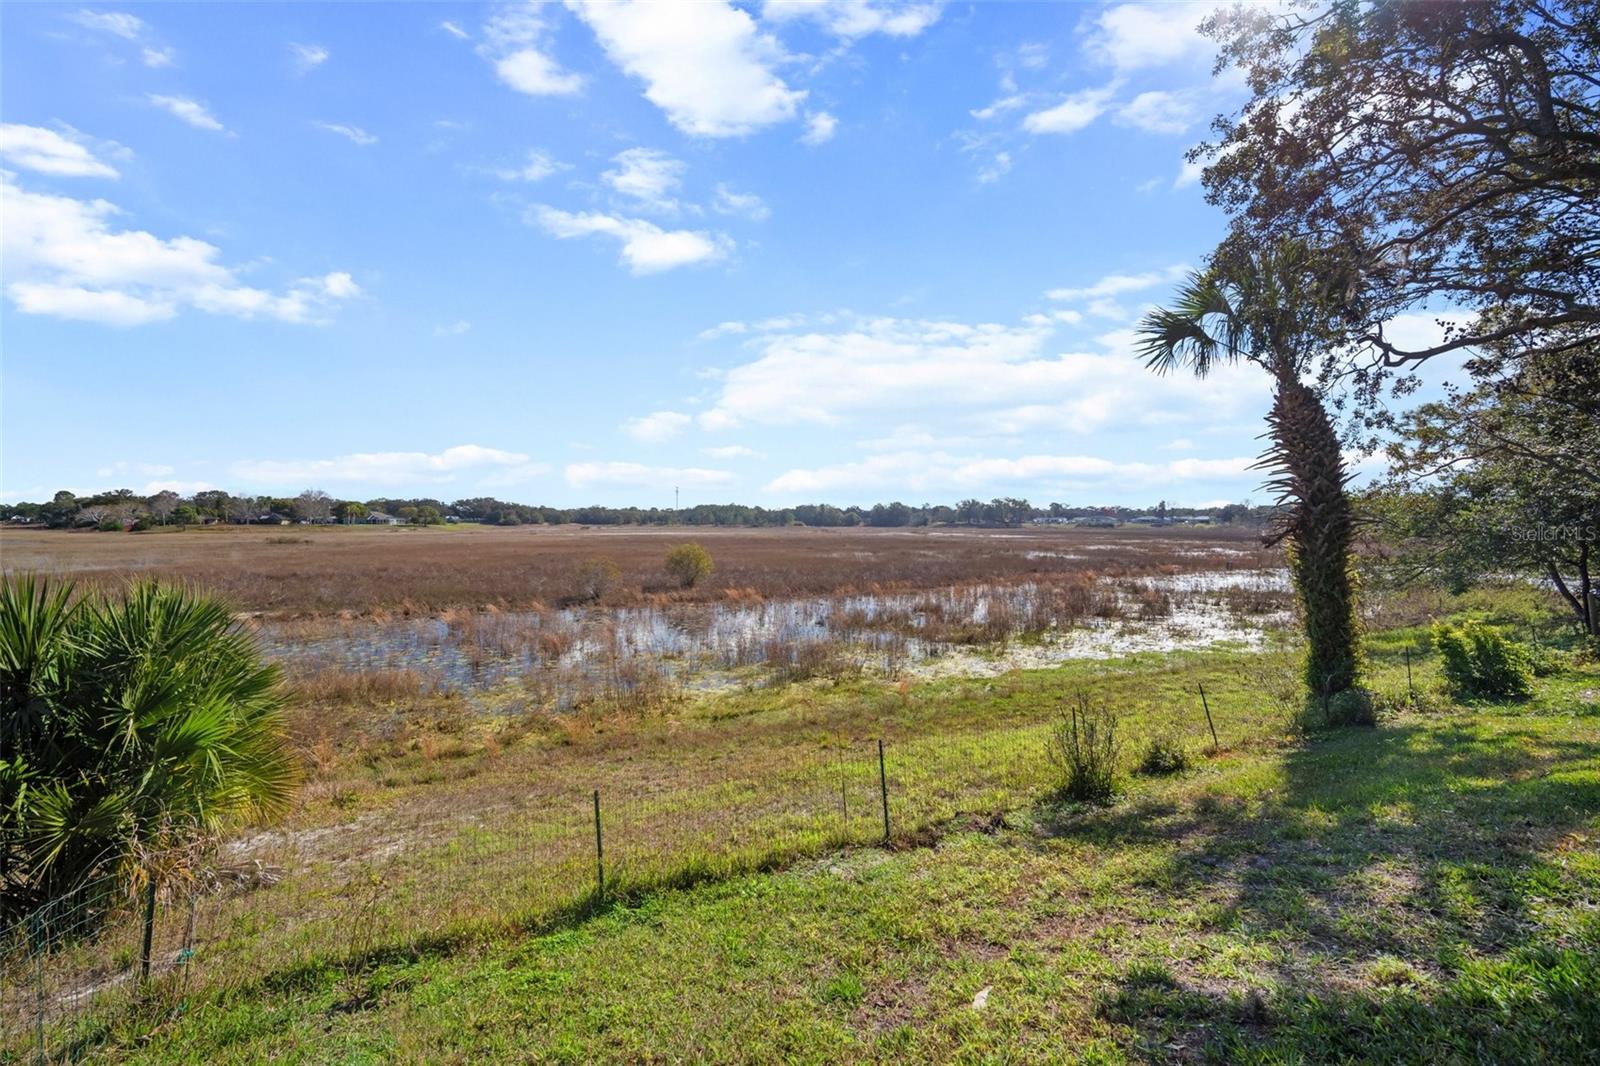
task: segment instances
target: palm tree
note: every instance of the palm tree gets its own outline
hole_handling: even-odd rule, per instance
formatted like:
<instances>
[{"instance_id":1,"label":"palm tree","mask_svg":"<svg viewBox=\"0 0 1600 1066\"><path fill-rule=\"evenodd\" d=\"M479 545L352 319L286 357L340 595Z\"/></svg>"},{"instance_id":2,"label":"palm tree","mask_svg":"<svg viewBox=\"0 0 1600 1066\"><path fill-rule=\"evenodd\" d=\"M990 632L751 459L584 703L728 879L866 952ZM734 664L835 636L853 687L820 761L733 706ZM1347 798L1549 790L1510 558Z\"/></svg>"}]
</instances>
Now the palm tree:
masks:
<instances>
[{"instance_id":1,"label":"palm tree","mask_svg":"<svg viewBox=\"0 0 1600 1066\"><path fill-rule=\"evenodd\" d=\"M1304 681L1328 705L1329 697L1358 685L1360 667L1354 581L1351 564L1352 510L1346 489L1349 479L1335 429L1318 392L1301 381L1317 348L1331 342L1329 289L1305 250L1290 246L1193 274L1179 291L1172 307L1152 310L1140 326L1141 351L1151 368L1162 374L1185 368L1203 377L1218 365L1247 360L1266 369L1274 379L1274 400L1268 419L1269 450L1260 465L1272 473L1268 485L1279 492L1282 515L1267 543L1286 541L1294 587L1303 610L1308 646Z\"/></svg>"},{"instance_id":2,"label":"palm tree","mask_svg":"<svg viewBox=\"0 0 1600 1066\"><path fill-rule=\"evenodd\" d=\"M29 575L5 579L0 594L0 915L14 916L106 875L128 874L136 864L179 850L240 819L277 814L292 798L298 771L283 735L284 695L277 667L263 662L253 640L221 602L186 589L150 581L132 584L118 594L76 597L72 587Z\"/></svg>"}]
</instances>

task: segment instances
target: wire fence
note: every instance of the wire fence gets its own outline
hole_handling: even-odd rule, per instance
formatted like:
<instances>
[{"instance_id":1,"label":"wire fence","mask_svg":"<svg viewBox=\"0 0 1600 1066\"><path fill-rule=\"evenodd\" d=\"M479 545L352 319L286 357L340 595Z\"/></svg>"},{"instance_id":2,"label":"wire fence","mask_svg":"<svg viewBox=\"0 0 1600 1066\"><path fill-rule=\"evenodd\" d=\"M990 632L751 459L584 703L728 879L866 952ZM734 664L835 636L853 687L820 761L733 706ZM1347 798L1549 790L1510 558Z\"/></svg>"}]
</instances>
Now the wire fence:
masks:
<instances>
[{"instance_id":1,"label":"wire fence","mask_svg":"<svg viewBox=\"0 0 1600 1066\"><path fill-rule=\"evenodd\" d=\"M202 870L141 884L114 878L82 888L0 931L0 1063L72 1061L109 1039L150 1029L208 997L260 983L289 980L307 968L360 964L389 952L424 952L508 929L537 930L655 890L767 869L848 846L915 844L942 825L967 817L984 822L1044 798L1057 782L1047 751L1053 723L1034 720L886 740L817 734L759 745L679 752L666 736L659 748L591 766L552 756L520 782L472 791L470 807L444 787L425 790L437 800L355 817L345 825L261 834L225 845ZM1205 717L1191 716L1181 739L1198 747L1215 741L1211 697Z\"/></svg>"}]
</instances>

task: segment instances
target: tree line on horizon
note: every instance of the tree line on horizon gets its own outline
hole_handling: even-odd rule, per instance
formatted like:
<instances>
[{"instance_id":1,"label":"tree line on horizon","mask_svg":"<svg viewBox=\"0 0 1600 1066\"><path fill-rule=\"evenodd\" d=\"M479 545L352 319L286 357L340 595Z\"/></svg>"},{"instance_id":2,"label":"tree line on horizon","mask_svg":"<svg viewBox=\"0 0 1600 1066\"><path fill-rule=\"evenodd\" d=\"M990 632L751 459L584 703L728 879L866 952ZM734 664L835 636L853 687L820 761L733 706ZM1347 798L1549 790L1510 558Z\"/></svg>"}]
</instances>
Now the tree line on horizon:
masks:
<instances>
[{"instance_id":1,"label":"tree line on horizon","mask_svg":"<svg viewBox=\"0 0 1600 1066\"><path fill-rule=\"evenodd\" d=\"M953 525L1015 527L1041 520L1109 519L1118 522L1147 517L1161 522L1178 515L1203 517L1217 524L1258 527L1269 520L1273 508L1242 503L1170 510L1164 500L1151 507L1036 505L1020 498L966 499L954 504L908 504L898 501L867 506L816 504L774 509L736 503L701 504L679 509L593 506L566 508L510 502L490 497L471 497L448 502L433 498L339 499L319 489L308 489L293 497L236 495L220 490L205 490L186 496L168 490L142 496L127 488L80 496L63 489L48 501L0 504L0 522L57 529L140 530L218 523L241 525L294 523L359 524L379 514L413 525L435 525L453 522L506 526L535 525L666 525L748 527L802 526L824 528Z\"/></svg>"}]
</instances>

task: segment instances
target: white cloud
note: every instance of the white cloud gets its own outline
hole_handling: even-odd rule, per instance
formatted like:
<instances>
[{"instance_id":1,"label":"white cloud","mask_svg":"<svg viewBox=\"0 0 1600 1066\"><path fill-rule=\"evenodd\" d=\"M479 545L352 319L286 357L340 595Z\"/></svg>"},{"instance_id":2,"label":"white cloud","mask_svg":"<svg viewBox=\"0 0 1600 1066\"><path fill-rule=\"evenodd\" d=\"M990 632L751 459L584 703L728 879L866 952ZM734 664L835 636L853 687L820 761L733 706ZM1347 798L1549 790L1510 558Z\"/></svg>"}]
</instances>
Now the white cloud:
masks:
<instances>
[{"instance_id":1,"label":"white cloud","mask_svg":"<svg viewBox=\"0 0 1600 1066\"><path fill-rule=\"evenodd\" d=\"M317 128L344 137L359 146L370 146L379 142L378 137L354 125L321 121L316 121L312 124Z\"/></svg>"},{"instance_id":2,"label":"white cloud","mask_svg":"<svg viewBox=\"0 0 1600 1066\"><path fill-rule=\"evenodd\" d=\"M234 476L254 484L289 487L330 482L354 482L367 485L402 485L447 482L468 471L513 469L530 472L541 464L531 464L528 455L471 444L449 447L438 453L410 452L352 453L324 459L280 460L250 460L234 463L230 469Z\"/></svg>"},{"instance_id":3,"label":"white cloud","mask_svg":"<svg viewBox=\"0 0 1600 1066\"><path fill-rule=\"evenodd\" d=\"M1027 104L1030 98L1027 94L1014 93L997 99L987 106L980 109L970 110L969 114L980 121L989 121L1005 113L1021 107Z\"/></svg>"},{"instance_id":4,"label":"white cloud","mask_svg":"<svg viewBox=\"0 0 1600 1066\"><path fill-rule=\"evenodd\" d=\"M530 149L523 164L514 167L498 168L492 171L495 176L506 181L538 182L567 167L541 151Z\"/></svg>"},{"instance_id":5,"label":"white cloud","mask_svg":"<svg viewBox=\"0 0 1600 1066\"><path fill-rule=\"evenodd\" d=\"M460 336L469 332L472 327L470 322L465 320L459 320L447 325L443 324L435 326L432 334L436 337Z\"/></svg>"},{"instance_id":6,"label":"white cloud","mask_svg":"<svg viewBox=\"0 0 1600 1066\"><path fill-rule=\"evenodd\" d=\"M1199 58L1213 52L1214 44L1198 32L1198 25L1222 4L1216 0L1206 2L1126 3L1106 9L1097 18L1087 43L1089 52L1120 71L1128 71Z\"/></svg>"},{"instance_id":7,"label":"white cloud","mask_svg":"<svg viewBox=\"0 0 1600 1066\"><path fill-rule=\"evenodd\" d=\"M1085 128L1106 111L1113 92L1111 87L1075 91L1053 107L1031 113L1023 120L1023 129L1033 133L1070 133Z\"/></svg>"},{"instance_id":8,"label":"white cloud","mask_svg":"<svg viewBox=\"0 0 1600 1066\"><path fill-rule=\"evenodd\" d=\"M703 448L701 453L712 458L725 460L740 458L762 458L765 454L743 445L728 445Z\"/></svg>"},{"instance_id":9,"label":"white cloud","mask_svg":"<svg viewBox=\"0 0 1600 1066\"><path fill-rule=\"evenodd\" d=\"M737 192L725 184L720 183L716 186L712 207L719 214L740 216L756 221L763 221L770 217L770 209L760 197L754 194Z\"/></svg>"},{"instance_id":10,"label":"white cloud","mask_svg":"<svg viewBox=\"0 0 1600 1066\"><path fill-rule=\"evenodd\" d=\"M142 34L146 25L136 16L121 12L99 12L83 9L69 17L79 25L96 31L109 33L130 41L137 40Z\"/></svg>"},{"instance_id":11,"label":"white cloud","mask_svg":"<svg viewBox=\"0 0 1600 1066\"><path fill-rule=\"evenodd\" d=\"M303 283L319 283L324 295L337 300L349 299L361 295L362 291L360 287L348 272L332 272L318 279L303 279Z\"/></svg>"},{"instance_id":12,"label":"white cloud","mask_svg":"<svg viewBox=\"0 0 1600 1066\"><path fill-rule=\"evenodd\" d=\"M723 336L745 334L749 328L747 324L741 321L731 320L703 330L697 335L699 340L714 340Z\"/></svg>"},{"instance_id":13,"label":"white cloud","mask_svg":"<svg viewBox=\"0 0 1600 1066\"><path fill-rule=\"evenodd\" d=\"M1118 109L1115 117L1119 123L1137 128L1146 132L1166 134L1180 134L1189 129L1200 117L1198 94L1193 91L1148 91L1139 94Z\"/></svg>"},{"instance_id":14,"label":"white cloud","mask_svg":"<svg viewBox=\"0 0 1600 1066\"><path fill-rule=\"evenodd\" d=\"M1222 419L1253 408L1266 394L1267 378L1245 367L1222 368L1223 377L1153 377L1136 354L1137 338L1125 330L1102 337L1103 351L1046 352L1054 327L1048 322L1012 326L863 318L841 332L767 334L754 343L755 357L722 373L711 407L700 418L703 428L715 430L744 425L842 424L848 420L939 412L946 432L1012 433L1042 426L1087 433L1113 424L1130 427L1202 419Z\"/></svg>"},{"instance_id":15,"label":"white cloud","mask_svg":"<svg viewBox=\"0 0 1600 1066\"><path fill-rule=\"evenodd\" d=\"M546 53L545 24L539 8L532 4L520 4L503 9L487 21L484 28L484 43L478 51L492 64L500 80L514 90L533 96L570 95L581 91L585 82L581 76L563 70L558 62ZM465 36L454 24L446 22L440 25L457 37Z\"/></svg>"},{"instance_id":16,"label":"white cloud","mask_svg":"<svg viewBox=\"0 0 1600 1066\"><path fill-rule=\"evenodd\" d=\"M938 20L942 7L936 3L875 2L871 0L766 0L762 8L762 18L774 22L783 22L806 18L813 20L838 37L851 40L877 33L895 37L909 37L917 35Z\"/></svg>"},{"instance_id":17,"label":"white cloud","mask_svg":"<svg viewBox=\"0 0 1600 1066\"><path fill-rule=\"evenodd\" d=\"M715 261L726 256L733 246L731 240L724 235L691 230L666 230L646 220L625 218L596 212L576 213L563 211L544 205L535 205L525 217L559 239L569 239L595 235L608 236L621 242L621 258L636 276L684 266Z\"/></svg>"},{"instance_id":18,"label":"white cloud","mask_svg":"<svg viewBox=\"0 0 1600 1066\"><path fill-rule=\"evenodd\" d=\"M147 98L152 105L162 108L186 123L197 128L217 132L226 132L223 124L213 116L204 104L186 97L155 94L149 94Z\"/></svg>"},{"instance_id":19,"label":"white cloud","mask_svg":"<svg viewBox=\"0 0 1600 1066\"><path fill-rule=\"evenodd\" d=\"M141 495L149 496L164 492L172 492L182 496L190 496L197 492L216 490L219 487L205 480L189 480L157 479L145 483L140 491Z\"/></svg>"},{"instance_id":20,"label":"white cloud","mask_svg":"<svg viewBox=\"0 0 1600 1066\"><path fill-rule=\"evenodd\" d=\"M721 0L568 0L568 4L593 30L610 59L625 72L645 83L645 96L681 130L692 135L712 137L740 136L793 118L807 93L789 88L773 69L785 56L777 38L759 31L754 20L745 12Z\"/></svg>"},{"instance_id":21,"label":"white cloud","mask_svg":"<svg viewBox=\"0 0 1600 1066\"><path fill-rule=\"evenodd\" d=\"M6 269L6 294L20 312L127 326L171 318L183 307L244 318L264 317L299 323L319 321L340 302L361 293L349 273L337 272L314 278L302 278L280 293L240 284L234 271L218 262L221 250L208 242L188 237L163 239L145 231L112 228L120 209L103 199L87 201L25 190L0 174L6 224L0 232Z\"/></svg>"},{"instance_id":22,"label":"white cloud","mask_svg":"<svg viewBox=\"0 0 1600 1066\"><path fill-rule=\"evenodd\" d=\"M1164 463L1126 462L1091 455L1033 454L1010 457L989 457L953 454L947 451L916 449L869 456L860 460L821 467L791 469L769 482L762 491L792 498L847 490L898 493L960 493L980 489L1001 489L1087 492L1120 490L1135 487L1188 489L1192 482L1221 482L1246 476L1256 460L1252 457L1176 460Z\"/></svg>"},{"instance_id":23,"label":"white cloud","mask_svg":"<svg viewBox=\"0 0 1600 1066\"><path fill-rule=\"evenodd\" d=\"M807 114L806 129L800 138L801 142L811 146L816 146L831 140L837 129L838 119L826 111Z\"/></svg>"},{"instance_id":24,"label":"white cloud","mask_svg":"<svg viewBox=\"0 0 1600 1066\"><path fill-rule=\"evenodd\" d=\"M328 49L320 45L294 42L289 45L290 54L296 72L303 75L323 64L330 56Z\"/></svg>"},{"instance_id":25,"label":"white cloud","mask_svg":"<svg viewBox=\"0 0 1600 1066\"><path fill-rule=\"evenodd\" d=\"M56 176L118 178L119 174L115 168L99 159L78 139L78 132L66 126L65 133L40 127L9 123L0 124L0 158L14 166Z\"/></svg>"},{"instance_id":26,"label":"white cloud","mask_svg":"<svg viewBox=\"0 0 1600 1066\"><path fill-rule=\"evenodd\" d=\"M627 433L635 439L647 443L661 443L674 437L691 425L693 420L689 415L678 412L663 410L630 420L624 426Z\"/></svg>"},{"instance_id":27,"label":"white cloud","mask_svg":"<svg viewBox=\"0 0 1600 1066\"><path fill-rule=\"evenodd\" d=\"M1190 160L1186 158L1180 167L1179 172L1173 182L1173 188L1181 188L1200 183L1204 169L1208 164L1208 160L1203 159Z\"/></svg>"},{"instance_id":28,"label":"white cloud","mask_svg":"<svg viewBox=\"0 0 1600 1066\"><path fill-rule=\"evenodd\" d=\"M979 170L977 177L979 182L986 184L996 182L1012 169L1012 159L1009 151L999 151L993 158L990 163Z\"/></svg>"},{"instance_id":29,"label":"white cloud","mask_svg":"<svg viewBox=\"0 0 1600 1066\"><path fill-rule=\"evenodd\" d=\"M458 40L464 40L469 39L470 35L457 24L448 20L440 21L439 28Z\"/></svg>"},{"instance_id":30,"label":"white cloud","mask_svg":"<svg viewBox=\"0 0 1600 1066\"><path fill-rule=\"evenodd\" d=\"M140 60L149 68L164 68L172 65L176 59L176 53L174 49L149 42L149 26L136 16L123 12L99 12L81 9L68 17L77 24L92 31L106 33L130 42L146 41L140 47Z\"/></svg>"},{"instance_id":31,"label":"white cloud","mask_svg":"<svg viewBox=\"0 0 1600 1066\"><path fill-rule=\"evenodd\" d=\"M679 205L671 193L679 187L686 168L684 163L658 150L636 147L622 151L612 158L616 168L602 172L601 180L615 191L633 200L639 205L663 212L677 212Z\"/></svg>"},{"instance_id":32,"label":"white cloud","mask_svg":"<svg viewBox=\"0 0 1600 1066\"><path fill-rule=\"evenodd\" d=\"M1191 269L1187 264L1178 263L1156 271L1150 271L1133 274L1110 274L1085 287L1073 288L1064 287L1049 290L1045 295L1052 300L1067 301L1098 300L1144 290L1166 283L1176 282L1188 274Z\"/></svg>"},{"instance_id":33,"label":"white cloud","mask_svg":"<svg viewBox=\"0 0 1600 1066\"><path fill-rule=\"evenodd\" d=\"M529 95L569 95L580 91L584 82L580 76L562 71L554 61L535 49L522 49L496 60L496 70L502 81L512 88Z\"/></svg>"},{"instance_id":34,"label":"white cloud","mask_svg":"<svg viewBox=\"0 0 1600 1066\"><path fill-rule=\"evenodd\" d=\"M613 462L578 462L566 466L564 472L568 484L575 488L586 488L598 486L663 489L674 486L708 486L725 484L734 480L731 473L717 469L660 467L631 462Z\"/></svg>"},{"instance_id":35,"label":"white cloud","mask_svg":"<svg viewBox=\"0 0 1600 1066\"><path fill-rule=\"evenodd\" d=\"M146 478L169 477L175 473L175 468L165 464L155 464L124 461L117 462L100 467L96 470L96 476L102 478L120 477L131 473Z\"/></svg>"}]
</instances>

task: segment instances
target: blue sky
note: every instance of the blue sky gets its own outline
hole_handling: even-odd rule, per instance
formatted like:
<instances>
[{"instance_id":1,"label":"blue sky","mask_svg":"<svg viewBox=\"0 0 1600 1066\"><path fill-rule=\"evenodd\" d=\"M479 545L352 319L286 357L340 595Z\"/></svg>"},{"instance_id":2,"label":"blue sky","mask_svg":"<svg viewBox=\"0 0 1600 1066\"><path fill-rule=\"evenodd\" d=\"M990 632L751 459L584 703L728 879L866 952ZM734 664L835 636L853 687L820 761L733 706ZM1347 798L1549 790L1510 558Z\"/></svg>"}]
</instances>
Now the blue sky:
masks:
<instances>
[{"instance_id":1,"label":"blue sky","mask_svg":"<svg viewBox=\"0 0 1600 1066\"><path fill-rule=\"evenodd\" d=\"M311 485L345 497L491 494L527 502L661 505L734 499L771 505L1023 495L1037 502L1194 504L1262 497L1252 463L1268 395L1262 375L1244 367L1201 381L1152 377L1133 355L1130 327L1215 242L1222 225L1183 158L1215 112L1240 102L1239 85L1210 76L1212 49L1195 31L1206 4L602 3L561 4L5 5L3 19L4 292L0 493L6 500L119 486L294 493Z\"/></svg>"}]
</instances>

